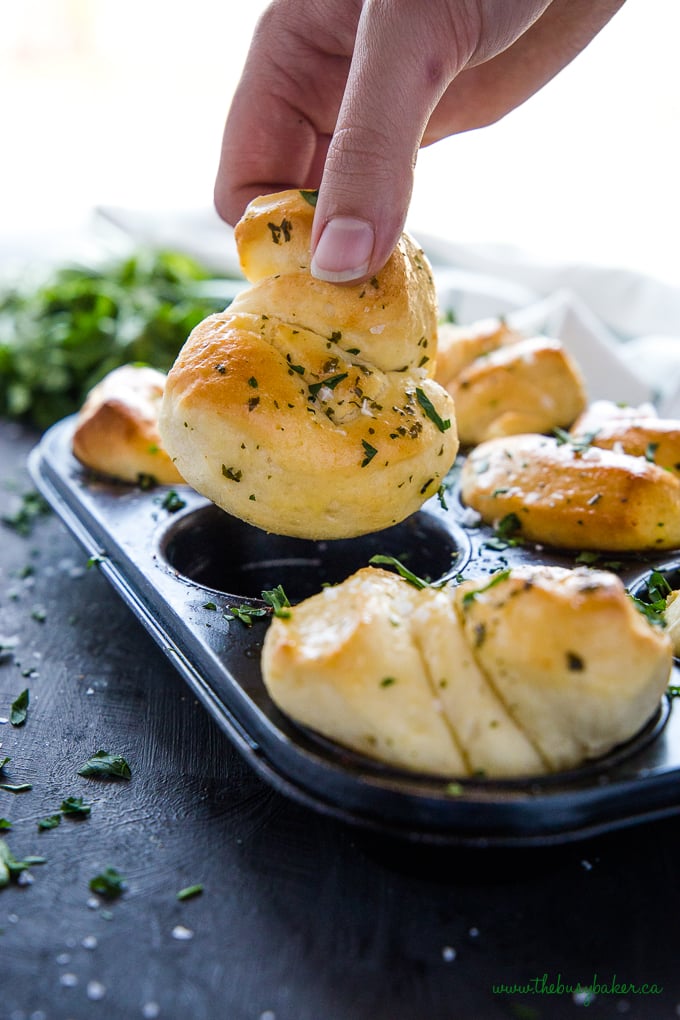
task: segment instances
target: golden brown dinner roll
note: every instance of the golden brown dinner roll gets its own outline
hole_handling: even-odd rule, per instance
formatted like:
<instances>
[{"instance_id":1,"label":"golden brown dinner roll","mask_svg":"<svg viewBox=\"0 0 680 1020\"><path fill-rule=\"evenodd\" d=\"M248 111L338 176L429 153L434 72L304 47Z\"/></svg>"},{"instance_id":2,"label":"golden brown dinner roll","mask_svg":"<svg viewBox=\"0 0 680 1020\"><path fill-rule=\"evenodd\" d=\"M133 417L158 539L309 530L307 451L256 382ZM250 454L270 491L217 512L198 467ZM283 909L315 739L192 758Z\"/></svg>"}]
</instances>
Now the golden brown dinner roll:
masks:
<instances>
[{"instance_id":1,"label":"golden brown dinner roll","mask_svg":"<svg viewBox=\"0 0 680 1020\"><path fill-rule=\"evenodd\" d=\"M528 566L455 587L418 589L388 571L368 568L292 608L288 618L273 618L261 653L264 682L273 700L291 718L344 746L398 768L448 776L525 777L573 767L632 737L653 714L667 683L672 661L669 638L637 612L618 577L600 571Z\"/></svg>"},{"instance_id":2,"label":"golden brown dinner roll","mask_svg":"<svg viewBox=\"0 0 680 1020\"><path fill-rule=\"evenodd\" d=\"M435 378L444 386L454 399L460 442L465 445L473 445L493 437L526 432L546 432L570 425L585 406L585 386L578 366L559 341L543 337L524 337L497 320L486 320L471 327L455 327L444 325L440 327Z\"/></svg>"},{"instance_id":3,"label":"golden brown dinner roll","mask_svg":"<svg viewBox=\"0 0 680 1020\"><path fill-rule=\"evenodd\" d=\"M664 617L667 633L672 643L674 655L680 657L680 591L674 590L668 596L664 613Z\"/></svg>"},{"instance_id":4,"label":"golden brown dinner roll","mask_svg":"<svg viewBox=\"0 0 680 1020\"><path fill-rule=\"evenodd\" d=\"M571 433L577 437L587 437L592 445L646 458L661 467L680 475L680 421L660 418L651 404L634 407L602 400L592 403L572 426Z\"/></svg>"},{"instance_id":5,"label":"golden brown dinner roll","mask_svg":"<svg viewBox=\"0 0 680 1020\"><path fill-rule=\"evenodd\" d=\"M296 190L252 202L235 231L244 269L256 282L223 313L209 317L194 330L169 374L160 421L163 440L187 482L225 510L267 531L305 538L346 538L387 527L411 514L438 489L455 458L458 446L453 404L447 392L427 375L436 351L436 313L432 280L424 255L404 236L382 272L368 283L341 287L312 279L307 265L313 207Z\"/></svg>"},{"instance_id":6,"label":"golden brown dinner roll","mask_svg":"<svg viewBox=\"0 0 680 1020\"><path fill-rule=\"evenodd\" d=\"M152 479L161 484L181 483L182 479L178 470L163 448L158 428L158 415L166 378L164 374L150 367L137 365L125 365L110 372L90 391L77 418L72 444L74 456L86 466L102 474L127 482L135 483L141 479Z\"/></svg>"},{"instance_id":7,"label":"golden brown dinner roll","mask_svg":"<svg viewBox=\"0 0 680 1020\"><path fill-rule=\"evenodd\" d=\"M478 512L486 524L494 525L511 514L519 535L533 542L571 549L634 551L675 548L680 546L680 481L671 473L644 459L593 447L575 438L571 441L533 434L525 434L487 441L472 451L461 471L461 494L463 502Z\"/></svg>"}]
</instances>

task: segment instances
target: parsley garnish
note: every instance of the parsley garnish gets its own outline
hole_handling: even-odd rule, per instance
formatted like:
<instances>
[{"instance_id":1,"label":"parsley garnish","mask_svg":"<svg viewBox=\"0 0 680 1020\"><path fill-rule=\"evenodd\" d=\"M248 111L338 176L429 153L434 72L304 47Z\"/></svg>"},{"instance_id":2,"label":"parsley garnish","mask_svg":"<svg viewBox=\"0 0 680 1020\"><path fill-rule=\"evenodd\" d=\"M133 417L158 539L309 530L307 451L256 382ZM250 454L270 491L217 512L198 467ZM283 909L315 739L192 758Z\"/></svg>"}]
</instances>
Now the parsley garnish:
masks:
<instances>
[{"instance_id":1,"label":"parsley garnish","mask_svg":"<svg viewBox=\"0 0 680 1020\"><path fill-rule=\"evenodd\" d=\"M14 857L5 841L0 839L0 888L7 886L11 880L16 880L23 871L33 865L45 863L45 857L33 856L27 857L22 860L18 860Z\"/></svg>"},{"instance_id":2,"label":"parsley garnish","mask_svg":"<svg viewBox=\"0 0 680 1020\"><path fill-rule=\"evenodd\" d=\"M102 872L90 880L89 887L92 892L110 899L119 897L124 891L126 887L126 883L124 878L116 868L107 865Z\"/></svg>"},{"instance_id":3,"label":"parsley garnish","mask_svg":"<svg viewBox=\"0 0 680 1020\"><path fill-rule=\"evenodd\" d=\"M479 595L491 589L512 575L509 567L492 575L487 584L480 588L471 591L467 591L463 596L462 602L463 606L467 606Z\"/></svg>"},{"instance_id":4,"label":"parsley garnish","mask_svg":"<svg viewBox=\"0 0 680 1020\"><path fill-rule=\"evenodd\" d=\"M227 607L227 612L223 615L226 620L236 619L245 624L246 626L251 627L254 619L266 616L268 613L268 609L254 607L243 604L237 607L233 606Z\"/></svg>"},{"instance_id":5,"label":"parsley garnish","mask_svg":"<svg viewBox=\"0 0 680 1020\"><path fill-rule=\"evenodd\" d=\"M446 431L451 427L451 419L442 419L434 407L434 406L426 394L421 388L417 387L415 392L418 402L426 415L442 433Z\"/></svg>"},{"instance_id":6,"label":"parsley garnish","mask_svg":"<svg viewBox=\"0 0 680 1020\"><path fill-rule=\"evenodd\" d=\"M178 495L178 493L174 490L170 490L166 495L162 501L161 506L170 513L174 513L186 506L186 501Z\"/></svg>"},{"instance_id":7,"label":"parsley garnish","mask_svg":"<svg viewBox=\"0 0 680 1020\"><path fill-rule=\"evenodd\" d=\"M29 690L25 689L18 696L11 705L10 718L10 724L16 727L23 725L26 721L29 702Z\"/></svg>"},{"instance_id":8,"label":"parsley garnish","mask_svg":"<svg viewBox=\"0 0 680 1020\"><path fill-rule=\"evenodd\" d=\"M417 576L396 558L388 555L376 554L368 562L373 565L383 565L392 566L402 578L415 587L421 589L433 586L429 582Z\"/></svg>"},{"instance_id":9,"label":"parsley garnish","mask_svg":"<svg viewBox=\"0 0 680 1020\"><path fill-rule=\"evenodd\" d=\"M579 436L575 436L562 428L556 427L552 430L558 446L568 444L573 448L576 453L582 453L587 451L590 447L599 430L597 429Z\"/></svg>"},{"instance_id":10,"label":"parsley garnish","mask_svg":"<svg viewBox=\"0 0 680 1020\"><path fill-rule=\"evenodd\" d=\"M272 608L274 616L281 618L287 618L291 617L290 608L291 605L281 585L277 585L274 589L261 591L262 599Z\"/></svg>"},{"instance_id":11,"label":"parsley garnish","mask_svg":"<svg viewBox=\"0 0 680 1020\"><path fill-rule=\"evenodd\" d=\"M645 454L645 458L648 462L655 463L655 457L659 444L658 442L649 442L646 449Z\"/></svg>"},{"instance_id":12,"label":"parsley garnish","mask_svg":"<svg viewBox=\"0 0 680 1020\"><path fill-rule=\"evenodd\" d=\"M368 465L378 452L376 448L374 447L364 439L361 440L365 455L365 456L360 465L362 468Z\"/></svg>"},{"instance_id":13,"label":"parsley garnish","mask_svg":"<svg viewBox=\"0 0 680 1020\"><path fill-rule=\"evenodd\" d=\"M40 518L51 512L50 506L37 491L31 491L24 494L22 498L22 503L18 511L11 515L5 515L1 518L3 523L25 537L29 536Z\"/></svg>"},{"instance_id":14,"label":"parsley garnish","mask_svg":"<svg viewBox=\"0 0 680 1020\"><path fill-rule=\"evenodd\" d=\"M222 467L222 475L226 478L235 482L240 482L242 478L242 470L236 470L232 467L228 467L223 464Z\"/></svg>"},{"instance_id":15,"label":"parsley garnish","mask_svg":"<svg viewBox=\"0 0 680 1020\"><path fill-rule=\"evenodd\" d=\"M316 190L300 190L300 194L303 199L309 204L314 207L316 206L319 192L317 188Z\"/></svg>"},{"instance_id":16,"label":"parsley garnish","mask_svg":"<svg viewBox=\"0 0 680 1020\"><path fill-rule=\"evenodd\" d=\"M662 627L666 627L665 612L668 597L673 590L663 574L659 571L652 570L647 580L645 596L641 598L629 595L638 610L653 624Z\"/></svg>"},{"instance_id":17,"label":"parsley garnish","mask_svg":"<svg viewBox=\"0 0 680 1020\"><path fill-rule=\"evenodd\" d=\"M67 816L81 818L89 816L91 812L91 805L84 803L83 798L71 796L64 799L61 804L60 809L62 813Z\"/></svg>"},{"instance_id":18,"label":"parsley garnish","mask_svg":"<svg viewBox=\"0 0 680 1020\"><path fill-rule=\"evenodd\" d=\"M267 222L267 227L271 230L273 244L280 244L282 240L286 243L290 241L293 224L288 220L285 217L278 226L272 222Z\"/></svg>"},{"instance_id":19,"label":"parsley garnish","mask_svg":"<svg viewBox=\"0 0 680 1020\"><path fill-rule=\"evenodd\" d=\"M12 827L12 823L7 819L3 817L0 817L0 831L9 831Z\"/></svg>"},{"instance_id":20,"label":"parsley garnish","mask_svg":"<svg viewBox=\"0 0 680 1020\"><path fill-rule=\"evenodd\" d=\"M348 373L340 373L316 383L310 384L308 388L313 397L316 397L322 388L327 387L332 390L343 380L348 377Z\"/></svg>"},{"instance_id":21,"label":"parsley garnish","mask_svg":"<svg viewBox=\"0 0 680 1020\"><path fill-rule=\"evenodd\" d=\"M177 900L182 901L192 898L203 893L203 884L198 883L184 888L178 891L176 895Z\"/></svg>"},{"instance_id":22,"label":"parsley garnish","mask_svg":"<svg viewBox=\"0 0 680 1020\"><path fill-rule=\"evenodd\" d=\"M104 750L99 750L78 769L78 774L85 777L104 778L119 778L129 780L131 776L131 771L128 763L122 756L110 753Z\"/></svg>"},{"instance_id":23,"label":"parsley garnish","mask_svg":"<svg viewBox=\"0 0 680 1020\"><path fill-rule=\"evenodd\" d=\"M61 821L61 816L58 812L39 820L37 824L39 831L45 831L58 827Z\"/></svg>"}]
</instances>

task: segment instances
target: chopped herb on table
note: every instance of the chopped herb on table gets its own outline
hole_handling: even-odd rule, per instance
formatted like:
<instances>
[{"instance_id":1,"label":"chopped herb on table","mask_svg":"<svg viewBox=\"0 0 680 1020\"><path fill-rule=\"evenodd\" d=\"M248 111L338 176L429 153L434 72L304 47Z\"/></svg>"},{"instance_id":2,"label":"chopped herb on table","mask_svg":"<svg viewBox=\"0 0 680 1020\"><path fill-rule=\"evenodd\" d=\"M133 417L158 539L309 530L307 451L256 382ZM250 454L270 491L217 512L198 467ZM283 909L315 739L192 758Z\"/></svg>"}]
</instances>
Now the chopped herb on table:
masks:
<instances>
[{"instance_id":1,"label":"chopped herb on table","mask_svg":"<svg viewBox=\"0 0 680 1020\"><path fill-rule=\"evenodd\" d=\"M23 494L20 507L12 514L3 515L2 521L6 526L11 528L24 537L30 536L39 520L52 512L49 505L41 495L35 491L30 491ZM2 377L2 368L0 360L0 388ZM0 359L1 357L1 344L0 346Z\"/></svg>"},{"instance_id":2,"label":"chopped herb on table","mask_svg":"<svg viewBox=\"0 0 680 1020\"><path fill-rule=\"evenodd\" d=\"M94 778L119 778L129 780L131 776L130 766L122 756L115 754L111 754L103 750L99 750L78 769L78 775Z\"/></svg>"},{"instance_id":3,"label":"chopped herb on table","mask_svg":"<svg viewBox=\"0 0 680 1020\"><path fill-rule=\"evenodd\" d=\"M122 874L115 867L107 866L102 872L91 879L89 883L90 890L98 895L111 899L117 898L125 891L126 883Z\"/></svg>"},{"instance_id":4,"label":"chopped herb on table","mask_svg":"<svg viewBox=\"0 0 680 1020\"><path fill-rule=\"evenodd\" d=\"M83 818L89 816L91 812L91 805L85 804L82 797L68 797L63 800L60 807L61 813L66 816L76 818Z\"/></svg>"},{"instance_id":5,"label":"chopped herb on table","mask_svg":"<svg viewBox=\"0 0 680 1020\"><path fill-rule=\"evenodd\" d=\"M21 860L17 860L11 852L8 845L4 840L0 840L0 889L6 886L13 880L17 880L23 872L31 866L45 863L46 858L39 856L29 856Z\"/></svg>"},{"instance_id":6,"label":"chopped herb on table","mask_svg":"<svg viewBox=\"0 0 680 1020\"><path fill-rule=\"evenodd\" d=\"M61 816L58 812L49 816L44 817L38 821L37 826L40 831L45 831L53 829L59 826L61 822Z\"/></svg>"},{"instance_id":7,"label":"chopped herb on table","mask_svg":"<svg viewBox=\"0 0 680 1020\"><path fill-rule=\"evenodd\" d=\"M177 900L184 901L202 894L204 886L199 883L184 888L178 891L176 895Z\"/></svg>"},{"instance_id":8,"label":"chopped herb on table","mask_svg":"<svg viewBox=\"0 0 680 1020\"><path fill-rule=\"evenodd\" d=\"M10 717L10 724L16 727L22 726L26 722L29 703L29 689L24 689L11 704Z\"/></svg>"}]
</instances>

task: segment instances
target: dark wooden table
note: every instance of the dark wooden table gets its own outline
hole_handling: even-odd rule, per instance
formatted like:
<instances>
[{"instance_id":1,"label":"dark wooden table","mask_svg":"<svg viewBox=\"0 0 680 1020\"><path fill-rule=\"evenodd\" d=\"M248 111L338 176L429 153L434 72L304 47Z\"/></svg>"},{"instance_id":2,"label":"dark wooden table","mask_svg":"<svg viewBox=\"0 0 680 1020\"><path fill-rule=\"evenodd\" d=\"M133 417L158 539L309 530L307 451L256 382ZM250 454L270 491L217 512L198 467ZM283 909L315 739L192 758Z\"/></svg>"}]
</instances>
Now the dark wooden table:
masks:
<instances>
[{"instance_id":1,"label":"dark wooden table","mask_svg":"<svg viewBox=\"0 0 680 1020\"><path fill-rule=\"evenodd\" d=\"M435 1020L575 1017L586 1007L586 997L569 991L569 986L603 986L587 1008L588 1017L673 1018L680 1014L680 817L560 847L511 851L425 848L370 835L309 811L269 789L240 757L97 569L87 569L83 553L55 516L44 515L27 536L4 524L0 530L0 735L3 782L32 785L23 794L0 790L0 814L12 827L1 834L16 859L38 854L47 860L30 868L30 882L0 888L0 1017L4 1020L85 1020L153 1017L194 1020ZM38 435L6 422L0 425L0 513L14 516L31 488L24 462ZM131 780L99 781L78 776L78 766L100 748L124 756L133 771ZM82 797L93 809L83 821L64 817L56 828L39 832L38 821L55 813L66 796ZM124 895L110 901L92 894L89 881L111 865L127 880ZM11 702L27 687L31 693L27 721L19 728L8 723ZM179 889L201 882L202 895L178 901Z\"/></svg>"}]
</instances>

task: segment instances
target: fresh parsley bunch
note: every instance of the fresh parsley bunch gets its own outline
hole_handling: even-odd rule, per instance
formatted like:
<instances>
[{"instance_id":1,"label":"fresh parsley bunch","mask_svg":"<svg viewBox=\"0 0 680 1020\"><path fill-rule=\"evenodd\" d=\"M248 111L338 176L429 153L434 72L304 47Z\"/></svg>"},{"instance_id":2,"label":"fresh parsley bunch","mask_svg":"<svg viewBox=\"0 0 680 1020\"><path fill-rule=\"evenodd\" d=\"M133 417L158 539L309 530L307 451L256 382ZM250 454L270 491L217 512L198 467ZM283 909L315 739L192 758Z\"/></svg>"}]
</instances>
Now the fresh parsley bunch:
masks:
<instances>
[{"instance_id":1,"label":"fresh parsley bunch","mask_svg":"<svg viewBox=\"0 0 680 1020\"><path fill-rule=\"evenodd\" d=\"M180 253L141 250L130 256L97 268L65 267L57 270L41 284L25 289L17 286L0 295L0 416L27 421L42 429L78 409L90 388L111 370L125 363L144 363L167 372L191 330L209 314L224 307L226 300L207 295L206 284L211 275L193 259Z\"/></svg>"}]
</instances>

